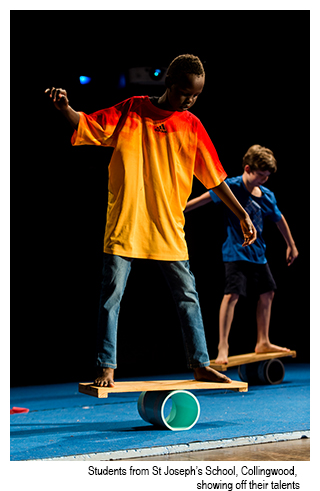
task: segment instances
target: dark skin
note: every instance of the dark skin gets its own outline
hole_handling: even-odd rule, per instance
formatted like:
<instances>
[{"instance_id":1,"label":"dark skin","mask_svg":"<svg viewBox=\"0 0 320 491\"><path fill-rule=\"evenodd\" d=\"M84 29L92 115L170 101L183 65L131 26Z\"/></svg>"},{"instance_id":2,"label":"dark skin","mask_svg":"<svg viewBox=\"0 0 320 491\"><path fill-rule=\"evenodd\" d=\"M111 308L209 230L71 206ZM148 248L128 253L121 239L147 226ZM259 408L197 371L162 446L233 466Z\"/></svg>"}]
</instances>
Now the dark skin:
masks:
<instances>
[{"instance_id":1,"label":"dark skin","mask_svg":"<svg viewBox=\"0 0 320 491\"><path fill-rule=\"evenodd\" d=\"M204 75L186 74L180 83L168 84L166 91L158 100L158 106L162 109L169 111L176 111L181 112L189 110L195 103L202 91L204 86L205 79ZM256 231L248 215L236 199L227 185L224 182L215 188L220 198L236 215L239 218L244 235L245 240L244 245L248 245L254 242L256 238ZM69 106L69 102L66 90L59 88L52 88L45 91L52 100L56 108L66 117L73 129L77 129L80 117L80 115ZM230 383L231 379L208 366L193 369L195 381L210 381L222 383ZM98 367L97 375L93 385L108 387L115 387L114 376L114 368L105 367Z\"/></svg>"},{"instance_id":2,"label":"dark skin","mask_svg":"<svg viewBox=\"0 0 320 491\"><path fill-rule=\"evenodd\" d=\"M185 75L179 84L175 84L169 85L165 93L158 99L158 105L163 109L170 111L177 111L182 112L190 109L196 102L204 87L205 79L205 75L199 76L192 74L185 74Z\"/></svg>"}]
</instances>

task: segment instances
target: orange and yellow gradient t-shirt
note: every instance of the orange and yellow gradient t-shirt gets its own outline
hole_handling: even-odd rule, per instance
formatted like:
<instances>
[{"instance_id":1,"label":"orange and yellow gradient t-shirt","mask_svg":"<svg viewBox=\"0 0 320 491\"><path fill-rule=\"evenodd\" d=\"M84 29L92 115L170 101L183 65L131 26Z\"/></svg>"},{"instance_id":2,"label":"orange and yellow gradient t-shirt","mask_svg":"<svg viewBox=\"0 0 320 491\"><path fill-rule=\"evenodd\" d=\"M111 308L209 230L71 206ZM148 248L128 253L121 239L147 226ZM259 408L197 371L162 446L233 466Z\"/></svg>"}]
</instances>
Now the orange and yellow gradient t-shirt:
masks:
<instances>
[{"instance_id":1,"label":"orange and yellow gradient t-shirt","mask_svg":"<svg viewBox=\"0 0 320 491\"><path fill-rule=\"evenodd\" d=\"M73 145L98 145L115 148L109 166L108 203L106 227L104 241L104 252L125 257L173 261L188 260L188 253L184 231L184 210L192 188L193 174L199 179L207 189L217 186L226 178L226 174L220 162L214 146L199 119L189 112L173 112L160 109L152 104L147 95L128 99L112 107L87 115L81 112L78 129L74 133L71 141Z\"/></svg>"}]
</instances>

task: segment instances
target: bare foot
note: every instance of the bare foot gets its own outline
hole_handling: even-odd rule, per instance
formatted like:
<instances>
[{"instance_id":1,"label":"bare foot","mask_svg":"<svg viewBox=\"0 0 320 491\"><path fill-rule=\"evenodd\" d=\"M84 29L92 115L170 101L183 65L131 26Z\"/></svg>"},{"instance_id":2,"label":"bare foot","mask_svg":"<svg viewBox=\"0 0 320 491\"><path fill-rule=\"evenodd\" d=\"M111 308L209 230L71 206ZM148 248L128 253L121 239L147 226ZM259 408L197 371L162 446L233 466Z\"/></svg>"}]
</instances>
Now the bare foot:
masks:
<instances>
[{"instance_id":1,"label":"bare foot","mask_svg":"<svg viewBox=\"0 0 320 491\"><path fill-rule=\"evenodd\" d=\"M107 367L108 368L99 367L97 371L97 376L94 382L94 385L103 387L115 387L114 378L114 369Z\"/></svg>"},{"instance_id":2,"label":"bare foot","mask_svg":"<svg viewBox=\"0 0 320 491\"><path fill-rule=\"evenodd\" d=\"M230 383L231 379L210 367L209 366L207 367L202 367L194 369L194 376L195 380L200 381L207 381L223 383Z\"/></svg>"},{"instance_id":3,"label":"bare foot","mask_svg":"<svg viewBox=\"0 0 320 491\"><path fill-rule=\"evenodd\" d=\"M278 352L288 352L291 350L290 349L283 347L278 346L270 343L271 342L266 342L264 343L257 343L255 349L255 353L259 353Z\"/></svg>"},{"instance_id":4,"label":"bare foot","mask_svg":"<svg viewBox=\"0 0 320 491\"><path fill-rule=\"evenodd\" d=\"M228 347L224 348L223 347L218 349L218 355L215 361L216 364L227 364L228 362Z\"/></svg>"}]
</instances>

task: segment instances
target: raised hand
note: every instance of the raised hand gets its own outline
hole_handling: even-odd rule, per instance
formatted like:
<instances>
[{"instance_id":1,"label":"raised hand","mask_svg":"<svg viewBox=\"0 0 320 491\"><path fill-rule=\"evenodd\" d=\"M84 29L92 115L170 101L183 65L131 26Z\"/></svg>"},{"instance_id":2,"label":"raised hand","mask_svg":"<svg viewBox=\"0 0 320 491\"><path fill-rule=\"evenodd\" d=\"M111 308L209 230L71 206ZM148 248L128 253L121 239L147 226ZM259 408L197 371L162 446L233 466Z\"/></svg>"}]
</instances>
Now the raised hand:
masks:
<instances>
[{"instance_id":1,"label":"raised hand","mask_svg":"<svg viewBox=\"0 0 320 491\"><path fill-rule=\"evenodd\" d=\"M69 101L67 97L67 93L65 89L52 87L45 90L45 94L48 94L50 98L52 98L53 102L55 106L58 110L62 110L67 108L69 104Z\"/></svg>"},{"instance_id":2,"label":"raised hand","mask_svg":"<svg viewBox=\"0 0 320 491\"><path fill-rule=\"evenodd\" d=\"M80 114L72 109L69 105L69 101L68 99L66 90L59 88L52 87L45 90L45 94L49 96L52 100L55 106L68 121L73 129L77 130L80 118Z\"/></svg>"}]
</instances>

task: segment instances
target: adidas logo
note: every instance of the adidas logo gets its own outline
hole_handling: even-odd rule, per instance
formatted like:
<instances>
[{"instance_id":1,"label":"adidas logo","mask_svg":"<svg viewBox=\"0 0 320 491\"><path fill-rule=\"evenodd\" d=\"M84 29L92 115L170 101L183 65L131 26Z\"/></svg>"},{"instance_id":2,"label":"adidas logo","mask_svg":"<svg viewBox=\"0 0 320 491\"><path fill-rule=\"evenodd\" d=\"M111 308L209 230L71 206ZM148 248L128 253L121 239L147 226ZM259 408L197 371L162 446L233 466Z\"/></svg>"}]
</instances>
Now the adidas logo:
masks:
<instances>
[{"instance_id":1,"label":"adidas logo","mask_svg":"<svg viewBox=\"0 0 320 491\"><path fill-rule=\"evenodd\" d=\"M161 125L155 128L155 131L165 133L167 133L167 131L164 125L165 124L161 124Z\"/></svg>"}]
</instances>

